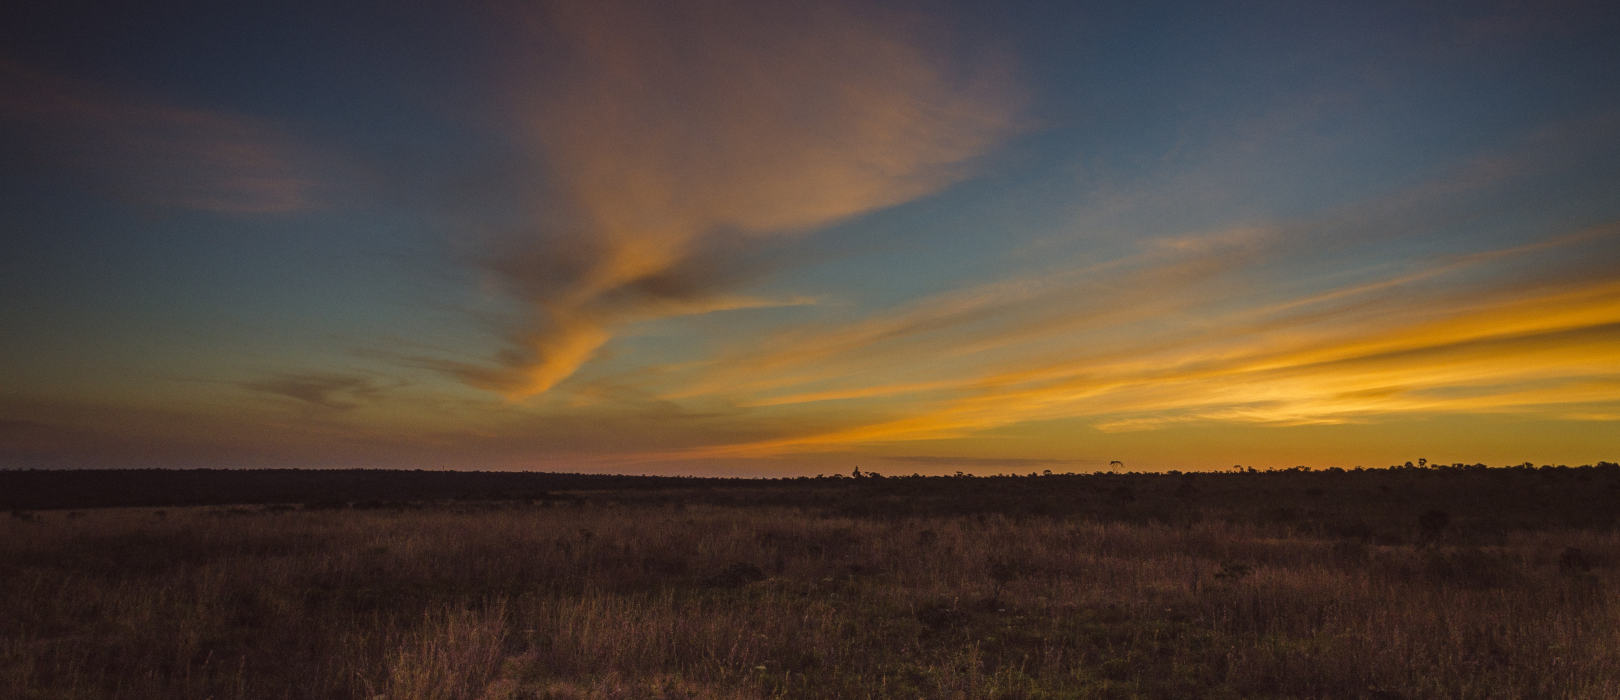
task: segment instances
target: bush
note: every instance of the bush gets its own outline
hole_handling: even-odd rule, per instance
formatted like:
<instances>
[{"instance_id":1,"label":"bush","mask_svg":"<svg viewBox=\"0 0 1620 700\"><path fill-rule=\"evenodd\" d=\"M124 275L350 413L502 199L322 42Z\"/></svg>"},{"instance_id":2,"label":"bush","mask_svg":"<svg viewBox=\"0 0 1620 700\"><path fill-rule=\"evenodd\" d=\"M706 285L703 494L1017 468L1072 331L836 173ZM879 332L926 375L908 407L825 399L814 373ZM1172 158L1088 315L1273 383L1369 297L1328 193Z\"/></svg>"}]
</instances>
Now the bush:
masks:
<instances>
[{"instance_id":1,"label":"bush","mask_svg":"<svg viewBox=\"0 0 1620 700\"><path fill-rule=\"evenodd\" d=\"M729 565L720 571L705 579L705 583L711 587L736 588L755 582L764 580L767 575L758 567L748 562L737 562Z\"/></svg>"}]
</instances>

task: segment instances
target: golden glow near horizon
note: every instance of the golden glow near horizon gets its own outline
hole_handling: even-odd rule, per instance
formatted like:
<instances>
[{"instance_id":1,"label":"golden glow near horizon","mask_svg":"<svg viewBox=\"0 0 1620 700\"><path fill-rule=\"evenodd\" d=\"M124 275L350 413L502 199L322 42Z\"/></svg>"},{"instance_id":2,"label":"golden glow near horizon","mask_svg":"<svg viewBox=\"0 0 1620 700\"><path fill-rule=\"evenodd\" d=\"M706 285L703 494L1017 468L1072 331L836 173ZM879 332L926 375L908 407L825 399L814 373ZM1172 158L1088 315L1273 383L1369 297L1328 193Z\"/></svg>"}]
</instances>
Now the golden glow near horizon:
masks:
<instances>
[{"instance_id":1,"label":"golden glow near horizon","mask_svg":"<svg viewBox=\"0 0 1620 700\"><path fill-rule=\"evenodd\" d=\"M1232 12L1230 32L1187 35L1200 6L1170 24L1132 10L1064 12L1010 8L988 20L854 3L499 3L348 30L361 37L272 62L178 32L111 67L23 48L0 59L0 122L20 166L7 166L6 203L17 228L4 268L0 466L401 466L736 474L915 471L1141 468L1382 464L1425 456L1437 462L1592 462L1620 457L1620 90L1613 90L1611 38L1577 13L1541 23L1511 8L1400 19L1424 31L1340 44L1310 19L1266 8ZM419 63L373 53L408 29ZM219 51L236 82L200 68ZM1545 81L1528 66L1559 66L1561 80ZM328 19L290 13L285 30Z\"/></svg>"},{"instance_id":2,"label":"golden glow near horizon","mask_svg":"<svg viewBox=\"0 0 1620 700\"><path fill-rule=\"evenodd\" d=\"M1210 318L1204 326L1217 326L1222 337L1197 339L1203 328L1185 328L1180 337L1146 336L1141 346L1091 356L1078 348L1072 361L931 382L834 390L753 400L755 406L924 394L899 418L833 431L697 449L682 453L684 457L763 456L899 442L960 438L1019 422L1086 417L1093 428L1107 432L1154 429L1185 422L1250 423L1276 426L1349 423L1407 414L1525 412L1557 419L1611 421L1614 415L1590 406L1612 404L1620 385L1620 280L1563 284L1540 280L1525 291L1505 290L1407 309L1401 295L1386 297L1377 311L1353 308L1356 294L1347 294L1342 314L1312 330L1300 324L1273 326L1274 318L1245 310L1230 318ZM742 358L724 365L726 373L741 377L755 372ZM836 358L806 356L803 348L794 349L800 363L819 366ZM759 358L776 372L784 369L779 358Z\"/></svg>"}]
</instances>

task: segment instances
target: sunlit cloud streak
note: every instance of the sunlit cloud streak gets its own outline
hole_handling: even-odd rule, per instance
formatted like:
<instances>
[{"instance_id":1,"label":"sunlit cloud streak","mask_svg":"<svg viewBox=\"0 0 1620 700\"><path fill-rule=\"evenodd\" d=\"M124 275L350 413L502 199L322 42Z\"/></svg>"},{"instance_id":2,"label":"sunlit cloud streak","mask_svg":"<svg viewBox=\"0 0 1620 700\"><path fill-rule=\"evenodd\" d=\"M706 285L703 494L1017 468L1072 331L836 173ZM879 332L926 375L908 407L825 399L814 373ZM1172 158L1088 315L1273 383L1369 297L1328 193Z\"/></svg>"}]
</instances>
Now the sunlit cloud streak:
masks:
<instances>
[{"instance_id":1,"label":"sunlit cloud streak","mask_svg":"<svg viewBox=\"0 0 1620 700\"><path fill-rule=\"evenodd\" d=\"M1247 227L1151 241L1140 253L1108 261L943 292L851 324L802 326L715 359L698 382L670 393L672 398L686 398L719 392L766 391L850 375L850 361L868 369L884 362L915 366L915 356L925 351L934 365L949 357L970 356L1043 338L1060 337L1122 324L1184 303L1174 291L1229 279L1231 272L1260 260L1274 231ZM935 381L861 386L853 391L864 396L891 395L900 391L940 388ZM750 405L788 404L787 396L752 399ZM808 400L839 398L837 391L806 393Z\"/></svg>"},{"instance_id":2,"label":"sunlit cloud streak","mask_svg":"<svg viewBox=\"0 0 1620 700\"><path fill-rule=\"evenodd\" d=\"M1231 228L1145 239L1131 255L1023 274L1014 278L935 294L856 322L801 326L723 354L667 393L670 398L734 396L745 405L762 406L856 398L887 397L970 384L986 376L1027 376L1042 364L1008 354L1041 349L1062 357L1142 356L1144 343L1161 352L1170 347L1195 347L1207 357L1223 351L1236 333L1310 333L1313 325L1397 314L1418 318L1516 287L1515 278L1531 275L1551 284L1568 282L1571 275L1608 280L1614 273L1599 262L1615 245L1614 226L1598 226L1498 249L1438 255L1409 265L1380 254L1364 272L1344 277L1358 282L1325 286L1285 267L1321 257L1396 245L1416 231L1439 226L1434 212L1468 207L1525 177L1540 177L1559 170L1548 152L1568 153L1612 127L1615 119L1607 116L1542 128L1522 142L1466 160L1431 179L1371 200L1331 210L1309 220ZM952 359L961 366L939 367ZM914 362L924 352L929 363ZM1585 247L1597 255L1575 253Z\"/></svg>"},{"instance_id":3,"label":"sunlit cloud streak","mask_svg":"<svg viewBox=\"0 0 1620 700\"><path fill-rule=\"evenodd\" d=\"M543 57L517 52L507 101L519 119L520 138L555 176L560 195L537 206L567 211L567 226L544 225L497 243L483 265L505 294L525 307L493 365L439 360L438 365L470 384L518 399L546 392L594 358L626 323L778 303L737 297L731 291L760 273L751 260L731 254L761 236L797 233L935 193L973 173L975 163L1017 128L1018 95L1006 65L982 54L967 62L954 60L946 42L907 24L905 16L835 4L695 2L672 4L560 3L541 11L511 10Z\"/></svg>"},{"instance_id":4,"label":"sunlit cloud streak","mask_svg":"<svg viewBox=\"0 0 1620 700\"><path fill-rule=\"evenodd\" d=\"M51 160L91 176L99 187L118 197L143 205L235 214L272 214L307 210L320 205L321 178L317 174L324 161L283 131L263 120L206 109L179 105L32 68L0 58L0 122L35 136L30 146Z\"/></svg>"},{"instance_id":5,"label":"sunlit cloud streak","mask_svg":"<svg viewBox=\"0 0 1620 700\"><path fill-rule=\"evenodd\" d=\"M1083 343L1066 345L1067 360L1021 364L990 356L967 372L920 381L740 398L745 405L780 406L801 402L878 400L902 407L897 418L860 422L843 429L669 453L690 458L750 457L863 448L892 443L959 438L1029 421L1079 418L1104 431L1138 430L1199 421L1277 425L1336 424L1423 412L1472 413L1525 410L1577 420L1607 413L1592 406L1613 402L1620 369L1620 280L1598 260L1610 259L1620 246L1620 226L1612 223L1524 245L1435 260L1422 271L1330 289L1291 300L1221 311L1190 290L1167 294L1179 307L1158 311L1199 321L1141 329L1106 348L1088 350ZM1094 299L1101 306L1123 303L1125 319L1143 311L1123 297ZM1078 327L1059 323L1046 329L1052 340L1066 340ZM809 362L817 366L841 360L826 354ZM780 358L765 357L764 364L782 370ZM971 345L979 341L971 334L955 341ZM945 309L955 305L943 298L934 301Z\"/></svg>"}]
</instances>

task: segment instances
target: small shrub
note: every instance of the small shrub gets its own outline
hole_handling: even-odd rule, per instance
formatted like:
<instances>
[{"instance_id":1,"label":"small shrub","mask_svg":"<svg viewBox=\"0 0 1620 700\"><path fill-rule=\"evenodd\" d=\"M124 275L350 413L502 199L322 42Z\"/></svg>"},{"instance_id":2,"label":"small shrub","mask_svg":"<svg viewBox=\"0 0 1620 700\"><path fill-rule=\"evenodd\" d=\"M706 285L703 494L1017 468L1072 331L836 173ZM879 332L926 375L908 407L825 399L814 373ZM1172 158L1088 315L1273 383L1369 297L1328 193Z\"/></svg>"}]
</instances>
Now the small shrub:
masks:
<instances>
[{"instance_id":1,"label":"small shrub","mask_svg":"<svg viewBox=\"0 0 1620 700\"><path fill-rule=\"evenodd\" d=\"M1262 514L1261 520L1264 522L1283 524L1295 523L1301 520L1302 516L1300 509L1292 507L1278 507L1269 509Z\"/></svg>"},{"instance_id":2,"label":"small shrub","mask_svg":"<svg viewBox=\"0 0 1620 700\"><path fill-rule=\"evenodd\" d=\"M987 568L987 572L990 578L995 584L990 600L991 604L999 604L1001 595L1006 585L1022 577L1027 573L1024 566L1019 562L1009 559L998 558L990 562Z\"/></svg>"},{"instance_id":3,"label":"small shrub","mask_svg":"<svg viewBox=\"0 0 1620 700\"><path fill-rule=\"evenodd\" d=\"M643 557L640 563L640 567L643 573L662 578L684 576L688 571L688 564L686 560L680 557L650 554Z\"/></svg>"},{"instance_id":4,"label":"small shrub","mask_svg":"<svg viewBox=\"0 0 1620 700\"><path fill-rule=\"evenodd\" d=\"M1440 537L1450 523L1450 517L1447 512L1435 509L1427 511L1419 517L1420 534L1427 540L1433 540Z\"/></svg>"},{"instance_id":5,"label":"small shrub","mask_svg":"<svg viewBox=\"0 0 1620 700\"><path fill-rule=\"evenodd\" d=\"M1372 527L1364 520L1357 518L1338 518L1324 523L1322 529L1325 534L1335 537L1355 539L1364 541L1373 539L1375 533Z\"/></svg>"},{"instance_id":6,"label":"small shrub","mask_svg":"<svg viewBox=\"0 0 1620 700\"><path fill-rule=\"evenodd\" d=\"M1429 551L1423 562L1423 575L1434 583L1480 589L1502 587L1522 574L1508 557L1478 548L1461 548L1449 552Z\"/></svg>"},{"instance_id":7,"label":"small shrub","mask_svg":"<svg viewBox=\"0 0 1620 700\"><path fill-rule=\"evenodd\" d=\"M962 626L966 620L966 614L956 606L955 602L941 601L935 601L919 606L915 614L917 619L928 630L935 633Z\"/></svg>"},{"instance_id":8,"label":"small shrub","mask_svg":"<svg viewBox=\"0 0 1620 700\"><path fill-rule=\"evenodd\" d=\"M747 562L734 562L705 580L705 584L712 587L727 588L738 588L751 583L764 580L767 576L759 567Z\"/></svg>"},{"instance_id":9,"label":"small shrub","mask_svg":"<svg viewBox=\"0 0 1620 700\"><path fill-rule=\"evenodd\" d=\"M1334 559L1340 563L1355 566L1365 565L1369 560L1369 547L1361 541L1341 540L1333 543L1331 550Z\"/></svg>"},{"instance_id":10,"label":"small shrub","mask_svg":"<svg viewBox=\"0 0 1620 700\"><path fill-rule=\"evenodd\" d=\"M1567 575L1576 575L1590 572L1593 567L1590 557L1580 549L1575 547L1566 547L1560 554L1558 562L1560 571Z\"/></svg>"},{"instance_id":11,"label":"small shrub","mask_svg":"<svg viewBox=\"0 0 1620 700\"><path fill-rule=\"evenodd\" d=\"M1250 575L1253 571L1252 566L1245 563L1237 562L1225 562L1214 576L1217 580L1229 583L1235 583Z\"/></svg>"}]
</instances>

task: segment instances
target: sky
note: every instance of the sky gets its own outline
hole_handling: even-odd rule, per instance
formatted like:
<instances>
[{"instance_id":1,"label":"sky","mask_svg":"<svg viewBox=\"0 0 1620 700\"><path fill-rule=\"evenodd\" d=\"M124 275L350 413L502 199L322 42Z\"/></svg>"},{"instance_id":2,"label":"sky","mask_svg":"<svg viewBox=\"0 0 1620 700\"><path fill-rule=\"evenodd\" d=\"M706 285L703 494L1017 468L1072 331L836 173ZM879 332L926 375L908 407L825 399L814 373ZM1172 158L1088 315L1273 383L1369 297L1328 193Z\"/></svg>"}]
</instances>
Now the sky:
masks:
<instances>
[{"instance_id":1,"label":"sky","mask_svg":"<svg viewBox=\"0 0 1620 700\"><path fill-rule=\"evenodd\" d=\"M175 467L389 467L766 476L873 471L890 474L1092 472L1117 461L1134 470L1384 466L1405 461L1576 464L1620 459L1620 19L1603 3L1208 3L832 2L96 3L72 1L8 5L0 20L0 468Z\"/></svg>"}]
</instances>

